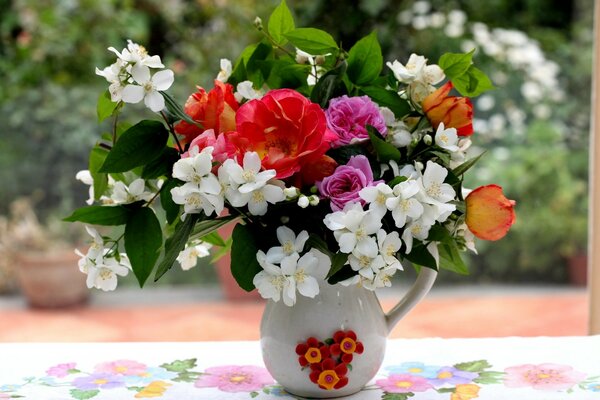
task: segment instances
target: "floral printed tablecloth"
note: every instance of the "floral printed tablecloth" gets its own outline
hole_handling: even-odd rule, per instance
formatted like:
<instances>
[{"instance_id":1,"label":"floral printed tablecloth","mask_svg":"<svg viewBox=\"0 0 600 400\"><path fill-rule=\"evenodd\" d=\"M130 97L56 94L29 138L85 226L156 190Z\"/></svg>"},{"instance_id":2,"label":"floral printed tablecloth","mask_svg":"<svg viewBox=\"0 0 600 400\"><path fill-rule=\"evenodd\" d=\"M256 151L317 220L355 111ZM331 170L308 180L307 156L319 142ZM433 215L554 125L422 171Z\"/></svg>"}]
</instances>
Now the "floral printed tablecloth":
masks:
<instances>
[{"instance_id":1,"label":"floral printed tablecloth","mask_svg":"<svg viewBox=\"0 0 600 400\"><path fill-rule=\"evenodd\" d=\"M65 400L79 399L112 400L155 398L176 400L199 399L293 399L270 376L263 366L258 342L204 342L200 343L162 343L0 344L0 399ZM346 398L354 400L435 400L508 399L573 400L600 399L600 335L591 337L468 339L414 339L390 340L384 364L375 379L361 392Z\"/></svg>"}]
</instances>

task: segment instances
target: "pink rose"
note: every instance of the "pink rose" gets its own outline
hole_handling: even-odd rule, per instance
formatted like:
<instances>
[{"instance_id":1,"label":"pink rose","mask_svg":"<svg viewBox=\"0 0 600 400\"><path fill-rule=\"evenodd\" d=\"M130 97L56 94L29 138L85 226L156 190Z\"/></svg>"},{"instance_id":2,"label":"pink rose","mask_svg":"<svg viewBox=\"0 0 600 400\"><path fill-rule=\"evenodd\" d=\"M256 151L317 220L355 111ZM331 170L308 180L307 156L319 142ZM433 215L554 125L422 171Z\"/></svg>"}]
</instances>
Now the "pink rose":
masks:
<instances>
[{"instance_id":1,"label":"pink rose","mask_svg":"<svg viewBox=\"0 0 600 400\"><path fill-rule=\"evenodd\" d=\"M365 201L359 197L359 191L365 187L374 186L382 181L373 182L373 174L367 157L361 155L351 157L346 165L338 166L332 175L325 178L321 181L316 183L319 191L322 196L330 199L332 211L342 211L346 203L353 202L359 202L364 205Z\"/></svg>"},{"instance_id":2,"label":"pink rose","mask_svg":"<svg viewBox=\"0 0 600 400\"><path fill-rule=\"evenodd\" d=\"M216 136L213 129L208 129L194 139L191 143L189 147L190 150L196 146L200 152L207 147L212 146L214 149L212 153L214 161L222 163L229 158L233 158L236 154L236 148L226 139L231 132L226 132ZM181 158L186 158L190 156L189 151L182 154Z\"/></svg>"},{"instance_id":3,"label":"pink rose","mask_svg":"<svg viewBox=\"0 0 600 400\"><path fill-rule=\"evenodd\" d=\"M338 134L339 139L334 142L335 147L346 145L358 140L358 141L368 139L367 125L373 126L383 135L387 134L387 129L384 118L377 105L368 96L350 97L345 95L340 97L332 99L326 112L327 124L329 128Z\"/></svg>"}]
</instances>

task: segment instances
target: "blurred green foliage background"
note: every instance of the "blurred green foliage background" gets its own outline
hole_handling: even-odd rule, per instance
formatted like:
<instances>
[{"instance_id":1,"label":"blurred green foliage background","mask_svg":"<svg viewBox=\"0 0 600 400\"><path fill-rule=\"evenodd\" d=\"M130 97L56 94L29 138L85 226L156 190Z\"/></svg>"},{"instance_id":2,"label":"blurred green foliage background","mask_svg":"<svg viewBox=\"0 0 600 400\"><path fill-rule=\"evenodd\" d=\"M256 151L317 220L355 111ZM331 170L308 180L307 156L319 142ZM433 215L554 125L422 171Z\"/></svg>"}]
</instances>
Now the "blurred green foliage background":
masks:
<instances>
[{"instance_id":1,"label":"blurred green foliage background","mask_svg":"<svg viewBox=\"0 0 600 400\"><path fill-rule=\"evenodd\" d=\"M471 186L494 181L504 187L507 196L517 201L518 222L506 238L494 244L479 243L480 254L470 260L473 281L533 282L566 282L568 258L586 252L588 138L589 134L593 4L592 0L488 0L484 3L465 0L327 0L288 0L299 26L312 26L327 30L347 49L358 39L376 29L387 60L404 62L413 51L426 56L434 63L443 52L476 49L476 64L489 73L499 89L484 97L474 100L477 118L473 154L489 149L473 175ZM106 47L124 48L127 38L146 46L151 54L159 54L166 66L176 71L176 81L170 92L182 103L197 85L209 87L219 70L219 58L235 59L245 45L260 38L252 23L257 15L266 21L277 0L0 0L0 214L6 214L13 199L36 192L38 214L43 220L84 204L88 189L74 178L76 172L85 168L90 147L108 126L96 124L95 106L98 96L106 89L106 81L94 74L95 67L103 68L115 60ZM442 279L466 281L464 277L443 276ZM172 279L189 281L189 277Z\"/></svg>"}]
</instances>

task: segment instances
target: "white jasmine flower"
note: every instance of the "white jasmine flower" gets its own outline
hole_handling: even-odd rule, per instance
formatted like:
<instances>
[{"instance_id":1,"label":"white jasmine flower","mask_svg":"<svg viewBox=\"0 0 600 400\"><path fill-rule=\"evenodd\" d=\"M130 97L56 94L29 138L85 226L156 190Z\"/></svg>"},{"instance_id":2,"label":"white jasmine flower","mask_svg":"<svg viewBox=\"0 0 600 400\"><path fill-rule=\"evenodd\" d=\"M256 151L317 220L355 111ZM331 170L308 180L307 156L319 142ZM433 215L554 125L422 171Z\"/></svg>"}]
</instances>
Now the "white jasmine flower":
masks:
<instances>
[{"instance_id":1,"label":"white jasmine flower","mask_svg":"<svg viewBox=\"0 0 600 400\"><path fill-rule=\"evenodd\" d=\"M372 258L365 254L353 253L348 256L348 262L354 271L357 271L361 277L367 280L372 280L375 276L375 272L378 271L386 265L381 255L376 255ZM377 253L377 247L375 243L375 253Z\"/></svg>"},{"instance_id":2,"label":"white jasmine flower","mask_svg":"<svg viewBox=\"0 0 600 400\"><path fill-rule=\"evenodd\" d=\"M386 64L392 71L397 80L401 82L408 83L419 81L429 85L434 85L442 81L445 76L442 69L436 65L427 65L427 60L425 57L412 53L405 65L396 60L392 63L388 62Z\"/></svg>"},{"instance_id":3,"label":"white jasmine flower","mask_svg":"<svg viewBox=\"0 0 600 400\"><path fill-rule=\"evenodd\" d=\"M309 201L309 203L311 206L315 206L319 204L320 200L318 196L316 195L312 195L308 197Z\"/></svg>"},{"instance_id":4,"label":"white jasmine flower","mask_svg":"<svg viewBox=\"0 0 600 400\"><path fill-rule=\"evenodd\" d=\"M309 201L308 197L304 195L300 195L298 199L297 203L300 208L307 208L309 205Z\"/></svg>"},{"instance_id":5,"label":"white jasmine flower","mask_svg":"<svg viewBox=\"0 0 600 400\"><path fill-rule=\"evenodd\" d=\"M128 40L128 44L126 48L124 48L120 54L114 47L109 47L108 50L116 54L119 59L134 66L139 64L151 68L164 68L164 67L159 56L150 56L145 48L138 44Z\"/></svg>"},{"instance_id":6,"label":"white jasmine flower","mask_svg":"<svg viewBox=\"0 0 600 400\"><path fill-rule=\"evenodd\" d=\"M93 239L90 245L86 254L84 254L77 249L76 248L75 252L80 258L78 261L78 266L80 271L87 274L90 267L95 266L96 260L99 256L101 257L105 252L104 246L104 242L100 234L93 228L86 225L85 228L88 233Z\"/></svg>"},{"instance_id":7,"label":"white jasmine flower","mask_svg":"<svg viewBox=\"0 0 600 400\"><path fill-rule=\"evenodd\" d=\"M422 241L426 239L429 233L431 226L420 219L420 220L410 222L406 227L402 235L402 239L406 247L406 254L409 254L412 250L413 242L413 238L415 238Z\"/></svg>"},{"instance_id":8,"label":"white jasmine flower","mask_svg":"<svg viewBox=\"0 0 600 400\"><path fill-rule=\"evenodd\" d=\"M463 138L458 140L458 151L451 153L450 168L455 168L465 162L466 158L466 154L468 150L472 145L472 141L468 138Z\"/></svg>"},{"instance_id":9,"label":"white jasmine flower","mask_svg":"<svg viewBox=\"0 0 600 400\"><path fill-rule=\"evenodd\" d=\"M377 240L379 252L387 266L391 266L395 269L403 269L401 264L397 257L396 258L396 253L400 250L402 243L400 239L399 234L396 230L390 233L386 233L382 228L377 233Z\"/></svg>"},{"instance_id":10,"label":"white jasmine flower","mask_svg":"<svg viewBox=\"0 0 600 400\"><path fill-rule=\"evenodd\" d=\"M386 199L386 208L391 211L396 227L401 228L405 226L408 220L417 220L423 213L423 207L416 197L420 190L419 184L413 180L407 180L394 186L393 191L393 196Z\"/></svg>"},{"instance_id":11,"label":"white jasmine flower","mask_svg":"<svg viewBox=\"0 0 600 400\"><path fill-rule=\"evenodd\" d=\"M299 233L298 236L289 228L285 226L281 226L277 228L276 233L277 238L281 246L276 246L269 249L266 254L267 261L273 263L279 263L285 257L302 252L305 244L309 237L308 233L305 229Z\"/></svg>"},{"instance_id":12,"label":"white jasmine flower","mask_svg":"<svg viewBox=\"0 0 600 400\"><path fill-rule=\"evenodd\" d=\"M364 211L359 203L347 203L343 210L328 214L325 217L324 222L327 227L334 232L334 235L340 247L340 251L344 253L350 253L356 249L362 254L367 254L375 241L370 235L374 234L382 227L381 218L377 214L370 211Z\"/></svg>"},{"instance_id":13,"label":"white jasmine flower","mask_svg":"<svg viewBox=\"0 0 600 400\"><path fill-rule=\"evenodd\" d=\"M210 255L209 249L213 246L209 243L201 242L190 245L180 252L176 260L180 263L182 270L186 271L196 266L197 264L198 258L206 257Z\"/></svg>"},{"instance_id":14,"label":"white jasmine flower","mask_svg":"<svg viewBox=\"0 0 600 400\"><path fill-rule=\"evenodd\" d=\"M222 191L221 184L215 175L211 172L213 159L212 155L213 147L208 147L199 152L197 147L194 147L189 151L190 157L180 159L173 165L173 177L197 186L200 192L212 195L220 195Z\"/></svg>"},{"instance_id":15,"label":"white jasmine flower","mask_svg":"<svg viewBox=\"0 0 600 400\"><path fill-rule=\"evenodd\" d=\"M270 179L274 178L276 174L276 170L268 170L260 172L262 167L259 155L255 152L245 152L243 160L243 167L238 164L234 159L227 159L222 166L229 178L230 183L236 186L236 190L243 194L246 194L264 186Z\"/></svg>"},{"instance_id":16,"label":"white jasmine flower","mask_svg":"<svg viewBox=\"0 0 600 400\"><path fill-rule=\"evenodd\" d=\"M439 125L435 134L435 144L440 147L451 152L455 152L459 151L457 130L454 128L445 128L442 121Z\"/></svg>"},{"instance_id":17,"label":"white jasmine flower","mask_svg":"<svg viewBox=\"0 0 600 400\"><path fill-rule=\"evenodd\" d=\"M451 185L443 183L449 171L442 166L430 160L428 161L424 172L422 178L418 180L420 186L419 197L420 201L434 206L437 210L438 215L434 218L442 223L448 215L456 209L455 204L446 204L455 198L456 194Z\"/></svg>"},{"instance_id":18,"label":"white jasmine flower","mask_svg":"<svg viewBox=\"0 0 600 400\"><path fill-rule=\"evenodd\" d=\"M88 266L86 284L88 288L96 288L105 291L111 291L115 290L118 282L117 276L126 276L131 268L129 261L126 254L121 254L121 260L120 262L111 257L105 258L101 255L98 255L93 266Z\"/></svg>"},{"instance_id":19,"label":"white jasmine flower","mask_svg":"<svg viewBox=\"0 0 600 400\"><path fill-rule=\"evenodd\" d=\"M386 214L388 210L386 206L386 199L393 197L393 190L387 184L383 183L379 183L375 186L371 186L365 187L359 191L359 196L369 204L369 210L378 215L382 218Z\"/></svg>"},{"instance_id":20,"label":"white jasmine flower","mask_svg":"<svg viewBox=\"0 0 600 400\"><path fill-rule=\"evenodd\" d=\"M393 266L389 265L378 270L372 280L365 280L361 283L366 289L373 290L380 288L387 287L391 287L391 277L395 274L398 269Z\"/></svg>"},{"instance_id":21,"label":"white jasmine flower","mask_svg":"<svg viewBox=\"0 0 600 400\"><path fill-rule=\"evenodd\" d=\"M300 195L300 192L298 188L294 187L287 187L283 189L285 195L288 200L296 198Z\"/></svg>"},{"instance_id":22,"label":"white jasmine flower","mask_svg":"<svg viewBox=\"0 0 600 400\"><path fill-rule=\"evenodd\" d=\"M75 177L75 178L85 184L90 186L89 189L88 194L89 192L89 197L87 201L85 202L89 205L93 204L94 200L94 184L93 179L89 170L82 170L78 172L77 173Z\"/></svg>"},{"instance_id":23,"label":"white jasmine flower","mask_svg":"<svg viewBox=\"0 0 600 400\"><path fill-rule=\"evenodd\" d=\"M221 69L216 78L216 80L223 82L227 82L232 73L232 64L230 60L224 58L220 60L220 67Z\"/></svg>"},{"instance_id":24,"label":"white jasmine flower","mask_svg":"<svg viewBox=\"0 0 600 400\"><path fill-rule=\"evenodd\" d=\"M184 213L182 217L183 220L187 214L201 213L201 211L208 216L215 212L217 215L221 213L224 207L224 196L211 194L201 190L198 186L192 183L187 183L181 186L171 189L172 200L177 204L184 205Z\"/></svg>"},{"instance_id":25,"label":"white jasmine flower","mask_svg":"<svg viewBox=\"0 0 600 400\"><path fill-rule=\"evenodd\" d=\"M95 71L97 75L102 76L110 83L109 88L109 92L111 95L111 102L117 102L121 101L123 88L125 87L127 77L129 75L126 70L127 65L123 60L118 59L115 63L101 70L97 67Z\"/></svg>"},{"instance_id":26,"label":"white jasmine flower","mask_svg":"<svg viewBox=\"0 0 600 400\"><path fill-rule=\"evenodd\" d=\"M167 90L172 84L174 80L174 72L168 69L157 72L151 77L148 66L136 66L131 68L131 74L134 80L138 84L129 84L122 90L122 100L127 103L138 103L143 99L146 106L155 112L163 111L165 103L163 96L159 91Z\"/></svg>"},{"instance_id":27,"label":"white jasmine flower","mask_svg":"<svg viewBox=\"0 0 600 400\"><path fill-rule=\"evenodd\" d=\"M153 194L145 190L145 181L140 178L135 180L128 186L124 183L120 181L115 182L111 198L113 204L127 204L142 200L144 201L148 201L152 198Z\"/></svg>"},{"instance_id":28,"label":"white jasmine flower","mask_svg":"<svg viewBox=\"0 0 600 400\"><path fill-rule=\"evenodd\" d=\"M267 299L271 299L277 303L281 298L281 295L284 289L290 285L290 281L283 275L281 268L266 260L266 254L259 250L256 257L259 264L264 270L256 274L253 279L253 283L263 298Z\"/></svg>"},{"instance_id":29,"label":"white jasmine flower","mask_svg":"<svg viewBox=\"0 0 600 400\"><path fill-rule=\"evenodd\" d=\"M239 83L236 87L236 91L234 94L234 96L238 102L240 102L245 99L250 100L262 98L264 94L264 90L258 90L254 89L252 81L247 80Z\"/></svg>"},{"instance_id":30,"label":"white jasmine flower","mask_svg":"<svg viewBox=\"0 0 600 400\"><path fill-rule=\"evenodd\" d=\"M308 252L300 258L297 252L281 260L281 270L288 280L289 284L284 287L283 292L283 302L288 306L293 306L296 301L296 290L302 295L306 297L313 298L319 293L319 281L324 280L330 267L330 262L322 262L325 258L315 256L314 252Z\"/></svg>"},{"instance_id":31,"label":"white jasmine flower","mask_svg":"<svg viewBox=\"0 0 600 400\"><path fill-rule=\"evenodd\" d=\"M267 211L268 203L275 204L285 200L285 196L281 187L273 184L268 184L250 193L250 198L247 205L250 213L258 216L265 215Z\"/></svg>"}]
</instances>

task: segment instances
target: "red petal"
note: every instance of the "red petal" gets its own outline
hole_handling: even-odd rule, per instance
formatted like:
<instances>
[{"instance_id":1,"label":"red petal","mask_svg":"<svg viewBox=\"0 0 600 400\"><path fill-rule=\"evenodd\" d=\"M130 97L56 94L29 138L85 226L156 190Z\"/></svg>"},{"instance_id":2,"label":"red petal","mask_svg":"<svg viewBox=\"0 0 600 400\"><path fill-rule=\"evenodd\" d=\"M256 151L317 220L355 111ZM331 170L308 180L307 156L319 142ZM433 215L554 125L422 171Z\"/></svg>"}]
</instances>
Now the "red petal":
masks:
<instances>
[{"instance_id":1,"label":"red petal","mask_svg":"<svg viewBox=\"0 0 600 400\"><path fill-rule=\"evenodd\" d=\"M351 363L353 359L353 355L352 354L348 354L344 353L341 358L344 363Z\"/></svg>"},{"instance_id":2,"label":"red petal","mask_svg":"<svg viewBox=\"0 0 600 400\"><path fill-rule=\"evenodd\" d=\"M347 365L342 363L335 367L335 371L337 375L341 377L342 376L346 375L348 371Z\"/></svg>"},{"instance_id":3,"label":"red petal","mask_svg":"<svg viewBox=\"0 0 600 400\"><path fill-rule=\"evenodd\" d=\"M348 378L344 376L342 377L340 377L340 379L336 385L335 384L334 389L339 389L347 385L348 383Z\"/></svg>"},{"instance_id":4,"label":"red petal","mask_svg":"<svg viewBox=\"0 0 600 400\"><path fill-rule=\"evenodd\" d=\"M308 349L310 347L304 343L302 343L297 345L296 350L295 350L298 355L304 355Z\"/></svg>"},{"instance_id":5,"label":"red petal","mask_svg":"<svg viewBox=\"0 0 600 400\"><path fill-rule=\"evenodd\" d=\"M319 342L316 338L312 337L310 337L307 341L308 348L309 347L319 347Z\"/></svg>"},{"instance_id":6,"label":"red petal","mask_svg":"<svg viewBox=\"0 0 600 400\"><path fill-rule=\"evenodd\" d=\"M351 330L350 330L346 332L346 337L349 338L350 338L355 341L357 340L357 336L355 332Z\"/></svg>"},{"instance_id":7,"label":"red petal","mask_svg":"<svg viewBox=\"0 0 600 400\"><path fill-rule=\"evenodd\" d=\"M469 229L475 236L481 239L493 241L498 240L504 237L516 219L514 208L515 202L506 198L503 193L501 187L497 185L482 186L472 191L465 199L466 205L466 222Z\"/></svg>"},{"instance_id":8,"label":"red petal","mask_svg":"<svg viewBox=\"0 0 600 400\"><path fill-rule=\"evenodd\" d=\"M330 356L330 351L329 346L325 345L327 346L323 346L318 350L320 350L322 358L329 358ZM338 347L339 349L339 344Z\"/></svg>"},{"instance_id":9,"label":"red petal","mask_svg":"<svg viewBox=\"0 0 600 400\"><path fill-rule=\"evenodd\" d=\"M309 377L312 382L316 384L318 383L318 379L320 375L320 371L314 371L310 373Z\"/></svg>"},{"instance_id":10,"label":"red petal","mask_svg":"<svg viewBox=\"0 0 600 400\"><path fill-rule=\"evenodd\" d=\"M364 346L363 346L362 342L356 342L356 346L355 353L360 354L362 354L364 350Z\"/></svg>"},{"instance_id":11,"label":"red petal","mask_svg":"<svg viewBox=\"0 0 600 400\"><path fill-rule=\"evenodd\" d=\"M336 343L340 343L346 336L346 334L342 331L337 331L333 336L333 338Z\"/></svg>"},{"instance_id":12,"label":"red petal","mask_svg":"<svg viewBox=\"0 0 600 400\"><path fill-rule=\"evenodd\" d=\"M336 343L330 346L330 351L331 355L337 356L338 355L341 353L340 345Z\"/></svg>"},{"instance_id":13,"label":"red petal","mask_svg":"<svg viewBox=\"0 0 600 400\"><path fill-rule=\"evenodd\" d=\"M334 360L330 358L326 358L321 364L322 371L323 370L330 370L335 368L336 364Z\"/></svg>"},{"instance_id":14,"label":"red petal","mask_svg":"<svg viewBox=\"0 0 600 400\"><path fill-rule=\"evenodd\" d=\"M301 356L300 358L299 356L299 362L302 367L304 367L308 365L309 363L307 359L306 360L305 356Z\"/></svg>"}]
</instances>

